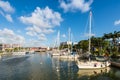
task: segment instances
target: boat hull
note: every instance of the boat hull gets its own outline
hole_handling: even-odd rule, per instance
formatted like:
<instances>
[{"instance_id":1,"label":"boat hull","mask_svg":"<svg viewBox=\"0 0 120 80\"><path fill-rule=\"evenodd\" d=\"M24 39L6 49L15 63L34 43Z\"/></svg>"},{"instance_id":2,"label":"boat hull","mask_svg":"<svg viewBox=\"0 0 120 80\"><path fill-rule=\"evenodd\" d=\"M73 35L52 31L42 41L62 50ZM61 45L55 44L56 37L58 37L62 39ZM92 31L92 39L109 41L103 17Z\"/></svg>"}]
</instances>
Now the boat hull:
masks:
<instances>
[{"instance_id":1,"label":"boat hull","mask_svg":"<svg viewBox=\"0 0 120 80\"><path fill-rule=\"evenodd\" d=\"M69 59L76 59L80 56L76 55L61 55L60 58Z\"/></svg>"},{"instance_id":2,"label":"boat hull","mask_svg":"<svg viewBox=\"0 0 120 80\"><path fill-rule=\"evenodd\" d=\"M89 62L82 62L78 61L77 64L78 68L81 69L100 69L105 68L111 65L110 64L108 61L104 62L90 61L92 62L87 61Z\"/></svg>"},{"instance_id":3,"label":"boat hull","mask_svg":"<svg viewBox=\"0 0 120 80\"><path fill-rule=\"evenodd\" d=\"M26 52L13 52L12 55L26 55Z\"/></svg>"},{"instance_id":4,"label":"boat hull","mask_svg":"<svg viewBox=\"0 0 120 80\"><path fill-rule=\"evenodd\" d=\"M58 53L53 53L52 56L60 56L60 54Z\"/></svg>"}]
</instances>

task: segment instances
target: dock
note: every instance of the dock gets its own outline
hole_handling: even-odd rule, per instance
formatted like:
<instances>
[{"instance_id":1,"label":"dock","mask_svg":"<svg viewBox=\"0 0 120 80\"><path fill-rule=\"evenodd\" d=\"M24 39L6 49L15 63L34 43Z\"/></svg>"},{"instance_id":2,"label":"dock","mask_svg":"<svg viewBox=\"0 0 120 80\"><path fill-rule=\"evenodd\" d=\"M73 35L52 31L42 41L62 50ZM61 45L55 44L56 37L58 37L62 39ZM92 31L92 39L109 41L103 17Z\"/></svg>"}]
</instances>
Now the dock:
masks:
<instances>
[{"instance_id":1,"label":"dock","mask_svg":"<svg viewBox=\"0 0 120 80\"><path fill-rule=\"evenodd\" d=\"M111 66L112 66L120 68L120 62L111 61Z\"/></svg>"}]
</instances>

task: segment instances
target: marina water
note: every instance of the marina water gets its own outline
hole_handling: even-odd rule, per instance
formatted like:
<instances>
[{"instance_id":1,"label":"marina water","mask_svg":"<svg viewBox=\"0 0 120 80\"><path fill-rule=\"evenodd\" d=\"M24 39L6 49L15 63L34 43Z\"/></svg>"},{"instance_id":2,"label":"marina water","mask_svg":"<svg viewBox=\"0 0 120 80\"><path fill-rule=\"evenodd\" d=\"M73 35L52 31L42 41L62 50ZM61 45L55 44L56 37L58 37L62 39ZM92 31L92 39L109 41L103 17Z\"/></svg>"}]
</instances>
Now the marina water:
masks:
<instances>
[{"instance_id":1,"label":"marina water","mask_svg":"<svg viewBox=\"0 0 120 80\"><path fill-rule=\"evenodd\" d=\"M52 57L47 53L34 53L36 54L31 54L26 56L20 57L5 58L0 61L0 80L113 80L120 79L120 69L111 67L107 68L103 70L96 70L98 71L92 70L79 70L77 66L75 61L73 60L64 59L60 59L57 57Z\"/></svg>"}]
</instances>

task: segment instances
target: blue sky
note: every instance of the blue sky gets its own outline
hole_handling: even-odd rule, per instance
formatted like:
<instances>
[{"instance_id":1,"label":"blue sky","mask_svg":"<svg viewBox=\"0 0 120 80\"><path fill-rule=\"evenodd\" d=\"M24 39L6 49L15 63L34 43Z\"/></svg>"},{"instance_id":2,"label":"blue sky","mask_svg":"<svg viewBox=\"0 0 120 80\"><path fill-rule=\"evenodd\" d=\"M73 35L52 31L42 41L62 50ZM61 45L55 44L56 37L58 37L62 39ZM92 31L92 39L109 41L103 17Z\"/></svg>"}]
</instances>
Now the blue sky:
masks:
<instances>
[{"instance_id":1,"label":"blue sky","mask_svg":"<svg viewBox=\"0 0 120 80\"><path fill-rule=\"evenodd\" d=\"M81 40L86 39L85 33L87 33L88 29L88 24L89 14L90 10L91 10L93 14L92 18L93 22L92 27L92 32L96 37L103 36L104 33L108 33L120 30L120 0L0 0L0 43L19 43L25 46L52 46L54 45L58 30L59 32L60 30L60 41L67 41L68 39L68 28L71 28L72 36L73 34L72 40L77 42Z\"/></svg>"}]
</instances>

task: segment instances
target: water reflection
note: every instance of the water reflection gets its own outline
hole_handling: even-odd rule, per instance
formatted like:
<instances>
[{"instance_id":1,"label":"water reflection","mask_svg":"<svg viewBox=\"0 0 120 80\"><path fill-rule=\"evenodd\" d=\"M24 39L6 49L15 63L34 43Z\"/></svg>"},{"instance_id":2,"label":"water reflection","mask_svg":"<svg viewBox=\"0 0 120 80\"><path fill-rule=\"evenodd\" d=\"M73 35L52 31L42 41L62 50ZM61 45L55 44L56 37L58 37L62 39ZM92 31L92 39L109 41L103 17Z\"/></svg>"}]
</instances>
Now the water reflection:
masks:
<instances>
[{"instance_id":1,"label":"water reflection","mask_svg":"<svg viewBox=\"0 0 120 80\"><path fill-rule=\"evenodd\" d=\"M57 69L55 70L58 77L57 80L77 80L76 73L78 69L76 65L75 61L66 59L61 59L57 57L52 57L52 63L53 69ZM58 69L60 70L57 70Z\"/></svg>"},{"instance_id":2,"label":"water reflection","mask_svg":"<svg viewBox=\"0 0 120 80\"><path fill-rule=\"evenodd\" d=\"M115 74L119 79L120 77L120 71L116 71Z\"/></svg>"},{"instance_id":3,"label":"water reflection","mask_svg":"<svg viewBox=\"0 0 120 80\"><path fill-rule=\"evenodd\" d=\"M14 80L18 79L19 80L25 78L23 79L27 79L23 76L25 74L27 77L26 71L27 73L27 69L23 68L27 66L26 65L30 64L25 62L24 61L28 59L28 56L24 56L26 57L15 57L17 58L13 57L15 58L4 59L0 61L0 80Z\"/></svg>"},{"instance_id":4,"label":"water reflection","mask_svg":"<svg viewBox=\"0 0 120 80\"><path fill-rule=\"evenodd\" d=\"M80 77L85 75L89 76L94 75L106 73L109 73L110 69L110 67L106 67L108 68L101 69L89 70L80 70L77 72L79 76Z\"/></svg>"},{"instance_id":5,"label":"water reflection","mask_svg":"<svg viewBox=\"0 0 120 80\"><path fill-rule=\"evenodd\" d=\"M2 61L0 61L0 80L88 80L88 79L90 80L90 78L94 80L95 79L91 78L92 74L94 76L106 76L107 73L107 77L110 77L114 79L115 78L110 75L119 77L120 73L120 70L115 68L110 68L110 67L106 69L100 70L79 70L77 66L75 61L74 60L62 59L61 59L57 57L52 57L48 54L42 53L35 53L37 54L33 54L28 57L18 57L11 59L7 60L5 59ZM119 79L116 80L119 80L120 78ZM102 74L104 75L101 75Z\"/></svg>"}]
</instances>

